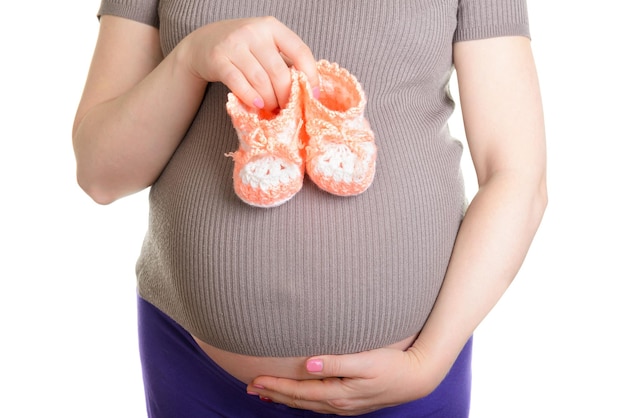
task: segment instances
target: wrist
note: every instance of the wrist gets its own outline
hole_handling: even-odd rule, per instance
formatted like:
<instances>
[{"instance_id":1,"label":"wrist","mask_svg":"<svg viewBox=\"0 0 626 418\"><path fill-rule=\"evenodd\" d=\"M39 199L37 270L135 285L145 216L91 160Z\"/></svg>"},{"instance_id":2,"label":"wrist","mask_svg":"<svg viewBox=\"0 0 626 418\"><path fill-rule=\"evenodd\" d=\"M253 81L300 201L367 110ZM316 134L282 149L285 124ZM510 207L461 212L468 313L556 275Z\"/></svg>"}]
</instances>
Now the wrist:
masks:
<instances>
[{"instance_id":1,"label":"wrist","mask_svg":"<svg viewBox=\"0 0 626 418\"><path fill-rule=\"evenodd\" d=\"M411 347L407 350L420 361L429 376L433 378L442 380L455 362L466 343L469 338L465 338L456 333L448 335L441 330L436 331L427 326L422 331Z\"/></svg>"},{"instance_id":2,"label":"wrist","mask_svg":"<svg viewBox=\"0 0 626 418\"><path fill-rule=\"evenodd\" d=\"M418 399L427 396L435 390L444 379L451 367L441 361L441 357L420 342L417 341L404 352L411 358L410 362L414 367L410 368L411 384L406 388L411 390L410 399Z\"/></svg>"},{"instance_id":3,"label":"wrist","mask_svg":"<svg viewBox=\"0 0 626 418\"><path fill-rule=\"evenodd\" d=\"M168 57L171 61L174 73L177 75L177 78L181 78L188 84L195 87L205 89L208 82L196 69L193 63L194 61L193 50L192 34L183 39L172 51Z\"/></svg>"}]
</instances>

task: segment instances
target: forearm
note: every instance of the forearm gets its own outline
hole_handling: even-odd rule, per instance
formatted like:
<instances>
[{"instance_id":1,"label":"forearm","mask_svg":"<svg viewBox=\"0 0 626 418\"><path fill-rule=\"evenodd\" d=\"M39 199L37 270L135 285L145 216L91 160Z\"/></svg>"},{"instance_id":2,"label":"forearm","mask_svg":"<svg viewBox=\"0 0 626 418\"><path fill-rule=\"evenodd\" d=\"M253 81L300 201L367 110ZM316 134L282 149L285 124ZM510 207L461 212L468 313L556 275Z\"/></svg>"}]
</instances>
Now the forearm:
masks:
<instances>
[{"instance_id":1,"label":"forearm","mask_svg":"<svg viewBox=\"0 0 626 418\"><path fill-rule=\"evenodd\" d=\"M109 203L119 198L147 187L154 182L178 145L196 112L205 91L206 83L190 74L182 62L180 51L175 50L167 57L148 75L125 93L113 99L94 106L78 119L74 131L73 140L76 157L78 182L92 198L100 203Z\"/></svg>"},{"instance_id":2,"label":"forearm","mask_svg":"<svg viewBox=\"0 0 626 418\"><path fill-rule=\"evenodd\" d=\"M460 351L477 327L501 297L519 270L541 220L547 202L544 178L531 182L521 180L519 175L502 173L494 175L482 186L471 204L461 225L443 285L431 314L412 349L433 360L432 367L446 371L451 367Z\"/></svg>"}]
</instances>

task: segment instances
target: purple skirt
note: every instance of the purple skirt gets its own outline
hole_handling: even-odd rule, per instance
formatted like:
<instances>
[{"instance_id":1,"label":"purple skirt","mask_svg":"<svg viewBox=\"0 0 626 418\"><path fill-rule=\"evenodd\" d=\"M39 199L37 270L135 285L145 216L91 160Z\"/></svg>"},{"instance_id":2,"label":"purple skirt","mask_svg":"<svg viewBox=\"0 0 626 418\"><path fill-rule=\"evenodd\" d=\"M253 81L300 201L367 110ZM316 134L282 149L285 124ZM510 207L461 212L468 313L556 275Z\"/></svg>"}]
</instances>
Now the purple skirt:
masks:
<instances>
[{"instance_id":1,"label":"purple skirt","mask_svg":"<svg viewBox=\"0 0 626 418\"><path fill-rule=\"evenodd\" d=\"M174 321L154 306L138 297L138 318L140 351L148 416L152 418L210 418L215 417L248 418L327 417L333 416L288 407L280 404L263 402L259 397L246 394L246 385L236 379L211 360L197 344L190 334ZM471 350L472 340L470 339L446 377L435 391L428 396L408 403L362 415L369 418L405 417L418 418L466 418L469 414L471 375Z\"/></svg>"}]
</instances>

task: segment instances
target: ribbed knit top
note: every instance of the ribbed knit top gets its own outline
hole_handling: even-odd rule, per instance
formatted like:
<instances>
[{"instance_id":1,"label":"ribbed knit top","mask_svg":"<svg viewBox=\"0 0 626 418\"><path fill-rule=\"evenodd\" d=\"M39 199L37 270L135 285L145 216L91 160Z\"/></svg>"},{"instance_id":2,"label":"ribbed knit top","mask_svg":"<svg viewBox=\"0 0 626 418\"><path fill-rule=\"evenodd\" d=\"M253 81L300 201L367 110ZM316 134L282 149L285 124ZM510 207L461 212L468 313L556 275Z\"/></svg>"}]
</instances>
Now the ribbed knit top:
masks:
<instances>
[{"instance_id":1,"label":"ribbed knit top","mask_svg":"<svg viewBox=\"0 0 626 418\"><path fill-rule=\"evenodd\" d=\"M447 87L453 69L452 48L453 42L508 35L529 36L525 0L103 0L99 13L122 16L159 27L164 55L169 53L185 35L208 22L239 17L273 15L297 33L310 46L316 58L338 63L357 77L367 95L366 115L376 136L378 151L376 176L370 189L357 197L337 197L324 192L305 179L304 188L286 204L268 210L247 206L233 192L233 161L224 155L237 149L238 139L225 109L227 88L219 83L210 84L193 123L158 180L151 188L149 226L137 266L138 292L200 339L223 350L255 356L301 356L364 351L390 344L419 332L430 312L441 285L466 205L460 165L462 145L449 134L447 122L455 107Z\"/></svg>"}]
</instances>

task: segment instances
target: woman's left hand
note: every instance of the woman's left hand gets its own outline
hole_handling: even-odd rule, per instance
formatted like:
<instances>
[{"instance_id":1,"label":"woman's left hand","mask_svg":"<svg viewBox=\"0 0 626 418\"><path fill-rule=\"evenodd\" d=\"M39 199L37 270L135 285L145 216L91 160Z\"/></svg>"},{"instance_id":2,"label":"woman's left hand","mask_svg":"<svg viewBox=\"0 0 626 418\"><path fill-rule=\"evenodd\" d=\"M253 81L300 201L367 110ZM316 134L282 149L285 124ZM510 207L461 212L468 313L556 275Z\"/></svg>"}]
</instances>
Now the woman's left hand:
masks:
<instances>
[{"instance_id":1,"label":"woman's left hand","mask_svg":"<svg viewBox=\"0 0 626 418\"><path fill-rule=\"evenodd\" d=\"M311 376L311 380L296 380L266 376L257 377L248 387L248 392L291 407L323 413L349 416L362 414L424 397L433 391L445 376L445 371L430 370L421 352L414 345L406 351L388 348L378 349L355 354L318 356L307 359L305 366Z\"/></svg>"}]
</instances>

